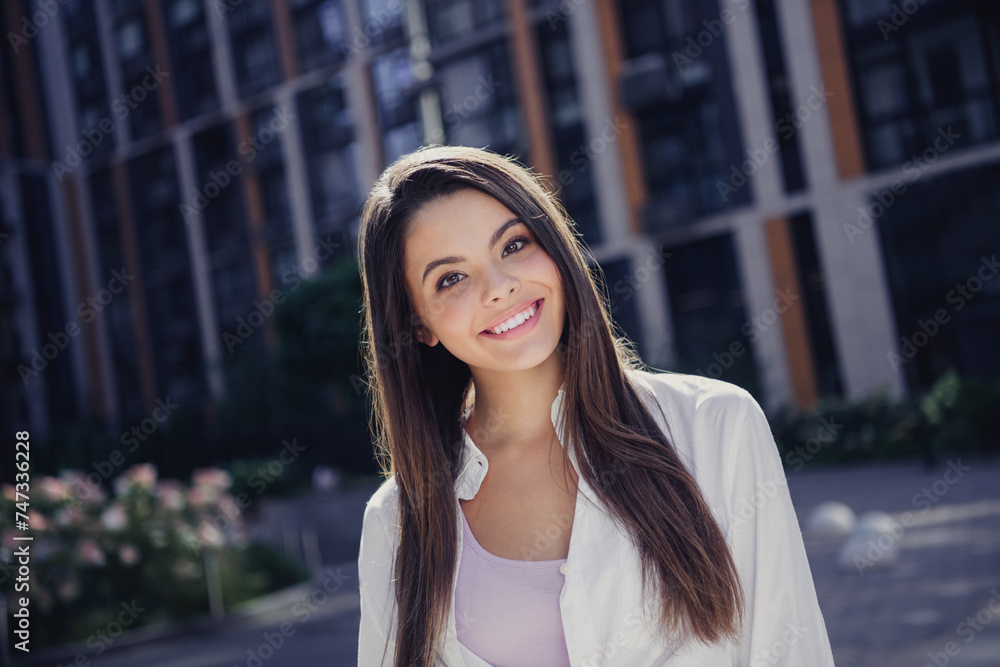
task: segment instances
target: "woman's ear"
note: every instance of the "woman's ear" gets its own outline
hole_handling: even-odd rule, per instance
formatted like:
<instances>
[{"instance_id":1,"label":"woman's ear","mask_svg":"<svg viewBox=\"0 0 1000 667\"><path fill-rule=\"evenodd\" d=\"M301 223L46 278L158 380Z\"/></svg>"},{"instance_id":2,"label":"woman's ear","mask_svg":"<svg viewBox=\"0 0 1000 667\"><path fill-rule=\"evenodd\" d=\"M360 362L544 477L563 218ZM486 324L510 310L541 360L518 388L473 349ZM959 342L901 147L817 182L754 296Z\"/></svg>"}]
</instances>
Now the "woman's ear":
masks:
<instances>
[{"instance_id":1,"label":"woman's ear","mask_svg":"<svg viewBox=\"0 0 1000 667\"><path fill-rule=\"evenodd\" d=\"M422 322L416 321L415 328L416 336L417 340L431 347L435 346L440 340L424 326Z\"/></svg>"}]
</instances>

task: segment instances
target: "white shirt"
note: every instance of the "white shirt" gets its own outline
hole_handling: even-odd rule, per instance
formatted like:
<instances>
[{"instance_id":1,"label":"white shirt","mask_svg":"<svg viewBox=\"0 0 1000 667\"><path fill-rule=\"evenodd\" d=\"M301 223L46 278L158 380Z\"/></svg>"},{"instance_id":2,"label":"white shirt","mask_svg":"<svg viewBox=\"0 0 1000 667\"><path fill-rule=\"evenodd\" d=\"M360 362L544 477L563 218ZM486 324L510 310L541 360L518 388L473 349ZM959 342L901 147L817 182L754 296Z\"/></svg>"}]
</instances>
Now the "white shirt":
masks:
<instances>
[{"instance_id":1,"label":"white shirt","mask_svg":"<svg viewBox=\"0 0 1000 667\"><path fill-rule=\"evenodd\" d=\"M829 640L780 457L764 412L749 392L728 382L687 374L626 371L649 410L695 478L726 538L738 569L747 605L742 639L737 643L723 641L709 646L692 639L680 647L660 645L646 619L656 619L651 600L642 601L639 560L631 539L619 531L582 475L572 448L570 457L580 479L560 602L564 631L572 667L738 667L834 667ZM393 665L395 630L394 570L392 560L396 549L397 487L392 476L373 495L365 509L359 558L361 609L358 665ZM465 432L464 464L454 484L458 499L474 498L488 469L489 462ZM441 666L491 667L457 641L457 625L471 619L456 619L453 595ZM550 411L561 445L566 446L559 418L564 390L560 388ZM457 523L459 561L462 553L462 525ZM386 661L380 663L387 639Z\"/></svg>"}]
</instances>

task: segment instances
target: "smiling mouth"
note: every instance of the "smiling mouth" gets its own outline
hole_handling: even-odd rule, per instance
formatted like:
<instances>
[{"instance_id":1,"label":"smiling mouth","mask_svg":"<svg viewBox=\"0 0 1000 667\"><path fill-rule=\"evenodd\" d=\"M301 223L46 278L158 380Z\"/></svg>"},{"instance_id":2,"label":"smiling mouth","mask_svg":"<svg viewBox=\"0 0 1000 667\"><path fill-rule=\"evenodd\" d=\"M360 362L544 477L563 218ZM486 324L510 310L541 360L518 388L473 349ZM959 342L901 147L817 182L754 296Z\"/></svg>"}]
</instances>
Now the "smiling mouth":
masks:
<instances>
[{"instance_id":1,"label":"smiling mouth","mask_svg":"<svg viewBox=\"0 0 1000 667\"><path fill-rule=\"evenodd\" d=\"M519 327L532 318L536 314L540 304L540 300L536 300L525 309L493 328L484 330L482 333L487 334L499 335L505 332Z\"/></svg>"}]
</instances>

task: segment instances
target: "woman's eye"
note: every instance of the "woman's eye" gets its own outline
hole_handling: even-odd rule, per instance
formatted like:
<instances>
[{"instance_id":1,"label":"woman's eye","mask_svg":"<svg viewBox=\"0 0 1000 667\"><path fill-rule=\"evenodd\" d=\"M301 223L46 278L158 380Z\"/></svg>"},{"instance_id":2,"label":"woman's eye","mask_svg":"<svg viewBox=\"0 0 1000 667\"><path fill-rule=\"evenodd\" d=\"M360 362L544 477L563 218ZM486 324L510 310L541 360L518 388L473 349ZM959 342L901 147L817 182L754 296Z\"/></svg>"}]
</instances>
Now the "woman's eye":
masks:
<instances>
[{"instance_id":1,"label":"woman's eye","mask_svg":"<svg viewBox=\"0 0 1000 667\"><path fill-rule=\"evenodd\" d=\"M518 237L513 239L505 246L505 250L509 250L512 246L516 248L511 252L518 252L528 243L528 239L524 237ZM523 244L519 246L518 244Z\"/></svg>"},{"instance_id":2,"label":"woman's eye","mask_svg":"<svg viewBox=\"0 0 1000 667\"><path fill-rule=\"evenodd\" d=\"M446 275L439 281L438 286L439 289L446 289L451 287L455 285L460 280L450 280L453 278L457 278L461 275L457 273L450 273Z\"/></svg>"}]
</instances>

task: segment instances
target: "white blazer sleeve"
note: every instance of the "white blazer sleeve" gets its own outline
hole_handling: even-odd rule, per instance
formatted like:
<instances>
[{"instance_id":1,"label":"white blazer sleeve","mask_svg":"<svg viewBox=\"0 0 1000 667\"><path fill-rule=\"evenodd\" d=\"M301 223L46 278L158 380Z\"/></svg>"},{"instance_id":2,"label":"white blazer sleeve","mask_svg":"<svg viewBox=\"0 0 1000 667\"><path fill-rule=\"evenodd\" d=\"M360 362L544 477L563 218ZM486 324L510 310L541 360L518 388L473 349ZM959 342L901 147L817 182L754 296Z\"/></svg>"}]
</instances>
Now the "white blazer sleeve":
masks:
<instances>
[{"instance_id":1,"label":"white blazer sleeve","mask_svg":"<svg viewBox=\"0 0 1000 667\"><path fill-rule=\"evenodd\" d=\"M395 620L396 610L393 584L394 576L393 558L394 548L381 513L375 503L369 502L364 512L362 532L358 563L359 571L360 606L361 617L359 630L358 667L392 667L395 653Z\"/></svg>"},{"instance_id":2,"label":"white blazer sleeve","mask_svg":"<svg viewBox=\"0 0 1000 667\"><path fill-rule=\"evenodd\" d=\"M744 633L739 664L748 667L835 667L823 616L818 601L798 521L793 507L779 453L764 412L751 394L746 393L741 410L743 417L735 420L737 427L730 444L733 461L731 547L739 569L746 601Z\"/></svg>"}]
</instances>

